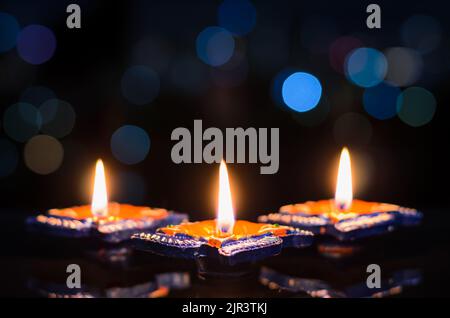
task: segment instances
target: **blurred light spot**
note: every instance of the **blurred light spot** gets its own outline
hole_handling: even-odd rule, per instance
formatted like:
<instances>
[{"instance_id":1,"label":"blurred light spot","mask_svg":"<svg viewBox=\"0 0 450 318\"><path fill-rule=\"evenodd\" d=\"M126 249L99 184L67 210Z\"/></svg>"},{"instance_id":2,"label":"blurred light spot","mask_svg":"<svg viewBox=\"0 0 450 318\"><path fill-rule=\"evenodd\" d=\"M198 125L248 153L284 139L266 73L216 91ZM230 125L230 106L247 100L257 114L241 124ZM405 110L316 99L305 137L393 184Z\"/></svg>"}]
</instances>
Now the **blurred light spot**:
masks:
<instances>
[{"instance_id":1,"label":"blurred light spot","mask_svg":"<svg viewBox=\"0 0 450 318\"><path fill-rule=\"evenodd\" d=\"M222 28L218 27L208 27L199 34L197 38L196 43L197 54L200 59L205 63L212 66L219 66L226 63L232 56L234 51L235 43L233 38L231 34L226 30Z\"/></svg>"},{"instance_id":2,"label":"blurred light spot","mask_svg":"<svg viewBox=\"0 0 450 318\"><path fill-rule=\"evenodd\" d=\"M329 58L330 64L334 70L344 75L345 62L346 58L350 52L357 48L361 47L363 44L358 38L350 36L344 36L338 38L331 44L329 54Z\"/></svg>"},{"instance_id":3,"label":"blurred light spot","mask_svg":"<svg viewBox=\"0 0 450 318\"><path fill-rule=\"evenodd\" d=\"M330 104L323 99L317 106L310 110L305 112L298 112L292 113L293 118L300 124L307 127L311 127L316 126L324 122L328 115L330 110Z\"/></svg>"},{"instance_id":4,"label":"blurred light spot","mask_svg":"<svg viewBox=\"0 0 450 318\"><path fill-rule=\"evenodd\" d=\"M117 202L121 202L133 204L144 204L147 193L147 186L145 178L138 174L133 172L121 172L118 176L119 180L115 183L119 185L116 189L117 189L114 198Z\"/></svg>"},{"instance_id":5,"label":"blurred light spot","mask_svg":"<svg viewBox=\"0 0 450 318\"><path fill-rule=\"evenodd\" d=\"M439 46L441 39L441 35L442 31L439 22L434 18L430 16L420 15L414 15L407 19L402 26L401 31L402 39L406 46L411 47L417 49L421 53L428 53L432 51Z\"/></svg>"},{"instance_id":6,"label":"blurred light spot","mask_svg":"<svg viewBox=\"0 0 450 318\"><path fill-rule=\"evenodd\" d=\"M40 114L37 108L31 104L25 103L18 103L11 106L5 111L3 119L3 123L4 129L7 135L13 139L19 142L24 142L33 136L37 134L41 126L41 122L42 122Z\"/></svg>"},{"instance_id":7,"label":"blurred light spot","mask_svg":"<svg viewBox=\"0 0 450 318\"><path fill-rule=\"evenodd\" d=\"M171 64L170 71L170 79L173 86L177 89L177 93L181 92L188 94L198 94L202 92L208 85L208 76L207 67L197 59L194 57L188 56L184 56L177 59Z\"/></svg>"},{"instance_id":8,"label":"blurred light spot","mask_svg":"<svg viewBox=\"0 0 450 318\"><path fill-rule=\"evenodd\" d=\"M436 106L436 102L435 98L432 93L427 90L423 88L417 87L412 87L407 89L402 92L397 101L398 115L401 120L407 124L411 126L416 127L422 126L430 122L435 114Z\"/></svg>"},{"instance_id":9,"label":"blurred light spot","mask_svg":"<svg viewBox=\"0 0 450 318\"><path fill-rule=\"evenodd\" d=\"M65 137L67 135L71 132L75 124L76 113L73 108L68 102L56 99L51 99L42 104L39 110L40 111L43 123L41 130L43 133L59 138Z\"/></svg>"},{"instance_id":10,"label":"blurred light spot","mask_svg":"<svg viewBox=\"0 0 450 318\"><path fill-rule=\"evenodd\" d=\"M45 175L56 171L61 166L64 155L64 150L60 142L56 139L50 136L44 135L39 135L32 138L26 143L24 151L24 158L26 166L35 173Z\"/></svg>"},{"instance_id":11,"label":"blurred light spot","mask_svg":"<svg viewBox=\"0 0 450 318\"><path fill-rule=\"evenodd\" d=\"M247 34L254 28L256 21L256 12L255 8L251 2L247 0L224 0L218 9L218 21L220 26L226 29L230 32L236 35L242 36Z\"/></svg>"},{"instance_id":12,"label":"blurred light spot","mask_svg":"<svg viewBox=\"0 0 450 318\"><path fill-rule=\"evenodd\" d=\"M398 86L407 86L412 84L418 80L421 74L423 66L422 56L412 49L400 47L389 48L385 53L389 67L386 76L387 81L394 84Z\"/></svg>"},{"instance_id":13,"label":"blurred light spot","mask_svg":"<svg viewBox=\"0 0 450 318\"><path fill-rule=\"evenodd\" d=\"M51 99L55 99L56 97L55 93L50 89L46 87L42 86L33 86L29 87L23 91L20 97L20 102L31 104L37 107L41 105L45 102Z\"/></svg>"},{"instance_id":14,"label":"blurred light spot","mask_svg":"<svg viewBox=\"0 0 450 318\"><path fill-rule=\"evenodd\" d=\"M346 61L346 76L355 84L362 87L369 87L374 86L382 82L386 74L388 65L385 56L377 50L372 48L358 48L350 53L350 54Z\"/></svg>"},{"instance_id":15,"label":"blurred light spot","mask_svg":"<svg viewBox=\"0 0 450 318\"><path fill-rule=\"evenodd\" d=\"M302 72L296 72L288 77L284 82L282 88L282 93L283 99L287 106L298 112L305 112L314 108L320 100L322 92L322 88L318 79L314 76L308 73Z\"/></svg>"},{"instance_id":16,"label":"blurred light spot","mask_svg":"<svg viewBox=\"0 0 450 318\"><path fill-rule=\"evenodd\" d=\"M122 162L126 164L135 164L140 162L144 160L148 154L150 147L150 139L147 133L141 128L136 126L130 125L125 125L116 130L113 134L111 138L111 146L112 152L115 158Z\"/></svg>"},{"instance_id":17,"label":"blurred light spot","mask_svg":"<svg viewBox=\"0 0 450 318\"><path fill-rule=\"evenodd\" d=\"M171 58L173 54L173 50L168 42L161 38L157 36L148 36L141 39L134 47L132 52L132 56L133 64L140 65L145 65L150 67L156 71L160 73L165 71L169 64Z\"/></svg>"},{"instance_id":18,"label":"blurred light spot","mask_svg":"<svg viewBox=\"0 0 450 318\"><path fill-rule=\"evenodd\" d=\"M0 138L0 177L5 177L11 175L15 170L18 164L19 156L18 151L15 145L10 141L4 138Z\"/></svg>"},{"instance_id":19,"label":"blurred light spot","mask_svg":"<svg viewBox=\"0 0 450 318\"><path fill-rule=\"evenodd\" d=\"M126 70L122 78L121 84L122 94L130 103L135 104L141 106L147 104L151 102L155 99L159 92L160 86L160 81L157 73L148 67L140 65L141 66L133 66Z\"/></svg>"},{"instance_id":20,"label":"blurred light spot","mask_svg":"<svg viewBox=\"0 0 450 318\"><path fill-rule=\"evenodd\" d=\"M336 121L334 125L334 137L338 144L343 145L363 145L368 143L372 135L372 126L368 119L364 116L360 114L351 112L343 115L339 117Z\"/></svg>"},{"instance_id":21,"label":"blurred light spot","mask_svg":"<svg viewBox=\"0 0 450 318\"><path fill-rule=\"evenodd\" d=\"M334 21L327 17L314 16L306 19L302 26L301 33L301 42L304 47L315 53L324 53L328 52L331 44L337 35L337 26Z\"/></svg>"},{"instance_id":22,"label":"blurred light spot","mask_svg":"<svg viewBox=\"0 0 450 318\"><path fill-rule=\"evenodd\" d=\"M17 41L17 47L19 55L27 62L31 64L42 64L48 61L53 55L56 49L56 38L52 30L42 25L31 25L24 28L19 34Z\"/></svg>"},{"instance_id":23,"label":"blurred light spot","mask_svg":"<svg viewBox=\"0 0 450 318\"><path fill-rule=\"evenodd\" d=\"M20 27L15 17L9 14L0 11L0 52L5 52L13 48L16 44L17 36L20 30Z\"/></svg>"},{"instance_id":24,"label":"blurred light spot","mask_svg":"<svg viewBox=\"0 0 450 318\"><path fill-rule=\"evenodd\" d=\"M397 113L397 100L400 94L401 94L401 90L398 88L385 83L380 83L379 85L365 89L363 97L363 101L365 110L372 116L378 119L383 120L395 117Z\"/></svg>"}]
</instances>

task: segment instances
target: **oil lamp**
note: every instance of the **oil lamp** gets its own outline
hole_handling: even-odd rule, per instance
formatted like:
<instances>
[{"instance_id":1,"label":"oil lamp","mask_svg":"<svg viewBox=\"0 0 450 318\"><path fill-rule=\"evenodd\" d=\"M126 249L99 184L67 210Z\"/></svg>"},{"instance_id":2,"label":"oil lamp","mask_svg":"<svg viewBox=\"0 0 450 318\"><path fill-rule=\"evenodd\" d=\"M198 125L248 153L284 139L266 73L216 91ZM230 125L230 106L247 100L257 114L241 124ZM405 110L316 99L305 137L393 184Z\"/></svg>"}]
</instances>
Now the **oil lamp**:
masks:
<instances>
[{"instance_id":1,"label":"oil lamp","mask_svg":"<svg viewBox=\"0 0 450 318\"><path fill-rule=\"evenodd\" d=\"M409 226L419 224L422 218L422 214L414 209L402 207L398 205L365 201L353 199L351 163L350 155L348 149L344 148L341 153L337 178L335 197L329 200L309 201L304 203L281 206L279 212L261 216L257 219L261 222L277 223L309 230L316 234L328 234L333 236L342 241L350 240L380 234L391 231L400 226Z\"/></svg>"},{"instance_id":2,"label":"oil lamp","mask_svg":"<svg viewBox=\"0 0 450 318\"><path fill-rule=\"evenodd\" d=\"M219 175L219 185L217 219L186 223L173 226L160 228L154 233L141 232L133 235L132 240L136 248L152 252L160 255L193 259L217 259L221 265L231 266L241 263L252 263L263 258L279 254L283 247L301 247L311 245L313 237L312 232L296 229L292 227L251 222L242 220L235 220L228 174L225 162L221 161Z\"/></svg>"},{"instance_id":3,"label":"oil lamp","mask_svg":"<svg viewBox=\"0 0 450 318\"><path fill-rule=\"evenodd\" d=\"M61 209L51 209L46 214L42 214L28 218L27 223L31 229L54 235L74 238L97 237L104 241L111 243L116 243L127 240L131 237L132 234L143 230L150 231L154 230L159 227L174 224L178 224L187 220L187 215L172 212L165 209L128 205L108 201L104 164L100 159L96 164L94 185L91 205L87 205Z\"/></svg>"}]
</instances>

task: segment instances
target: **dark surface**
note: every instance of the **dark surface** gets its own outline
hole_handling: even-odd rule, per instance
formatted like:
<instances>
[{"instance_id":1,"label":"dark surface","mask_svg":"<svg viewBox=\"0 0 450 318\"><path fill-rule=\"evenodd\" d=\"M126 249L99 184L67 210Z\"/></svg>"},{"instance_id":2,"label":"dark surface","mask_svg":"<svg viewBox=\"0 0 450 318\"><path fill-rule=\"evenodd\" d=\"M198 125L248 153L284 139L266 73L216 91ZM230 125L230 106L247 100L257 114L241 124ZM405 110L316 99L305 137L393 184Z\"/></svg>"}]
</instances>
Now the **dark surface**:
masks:
<instances>
[{"instance_id":1,"label":"dark surface","mask_svg":"<svg viewBox=\"0 0 450 318\"><path fill-rule=\"evenodd\" d=\"M235 277L199 277L195 263L191 261L172 259L136 252L129 259L128 263L112 264L94 258L87 250L97 250L101 248L91 242L75 241L65 241L55 237L49 238L32 235L24 231L23 222L26 215L17 211L3 214L1 273L8 273L2 277L1 296L24 297L45 297L45 291L54 291L55 284L61 294L65 291L59 287L65 286L67 265L74 263L80 265L82 272L82 288L104 290L116 287L129 287L154 281L157 274L174 272L190 274L190 287L169 292L169 297L309 297L305 292L292 293L273 286L269 287L261 284L259 276L262 266L292 277L319 280L329 285L336 291L342 291L365 282L367 277L366 266L373 263L381 265L382 280L389 280L395 271L414 270L421 274L421 282L416 286L404 287L396 297L436 297L450 296L448 287L450 275L447 271L450 266L448 247L449 218L446 211L425 211L424 223L417 228L405 229L388 235L359 242L362 250L353 256L338 261L317 254L317 245L303 250L288 250L279 255L254 265L245 276ZM48 288L36 289L36 282ZM319 239L318 244L325 240Z\"/></svg>"}]
</instances>

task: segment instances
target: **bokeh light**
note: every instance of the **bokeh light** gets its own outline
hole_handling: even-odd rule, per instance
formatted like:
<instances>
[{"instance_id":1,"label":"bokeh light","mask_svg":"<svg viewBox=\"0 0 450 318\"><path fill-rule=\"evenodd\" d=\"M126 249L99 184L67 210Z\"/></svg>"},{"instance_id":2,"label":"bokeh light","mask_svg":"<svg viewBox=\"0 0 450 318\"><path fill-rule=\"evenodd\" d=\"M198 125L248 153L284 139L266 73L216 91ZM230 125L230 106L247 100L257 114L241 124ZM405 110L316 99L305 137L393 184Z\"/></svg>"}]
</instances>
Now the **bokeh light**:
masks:
<instances>
[{"instance_id":1,"label":"bokeh light","mask_svg":"<svg viewBox=\"0 0 450 318\"><path fill-rule=\"evenodd\" d=\"M17 41L17 47L19 55L28 63L36 65L45 63L52 58L56 49L56 38L52 30L42 25L29 25L20 31Z\"/></svg>"},{"instance_id":2,"label":"bokeh light","mask_svg":"<svg viewBox=\"0 0 450 318\"><path fill-rule=\"evenodd\" d=\"M121 185L116 188L114 195L114 199L118 202L128 203L133 204L144 204L147 193L147 186L145 178L138 174L133 172L125 171L127 172L120 172L117 176L118 180L114 183Z\"/></svg>"},{"instance_id":3,"label":"bokeh light","mask_svg":"<svg viewBox=\"0 0 450 318\"><path fill-rule=\"evenodd\" d=\"M19 158L19 154L16 146L10 141L4 138L0 138L0 177L5 177L11 175L15 170L18 164Z\"/></svg>"},{"instance_id":4,"label":"bokeh light","mask_svg":"<svg viewBox=\"0 0 450 318\"><path fill-rule=\"evenodd\" d=\"M403 122L413 127L417 127L422 126L428 123L433 119L436 109L436 99L430 91L420 87L410 87L402 92L397 101L398 115Z\"/></svg>"},{"instance_id":5,"label":"bokeh light","mask_svg":"<svg viewBox=\"0 0 450 318\"><path fill-rule=\"evenodd\" d=\"M358 146L367 144L370 140L372 135L372 126L369 120L365 116L358 113L350 112L340 116L335 122L333 131L336 142L340 145Z\"/></svg>"},{"instance_id":6,"label":"bokeh light","mask_svg":"<svg viewBox=\"0 0 450 318\"><path fill-rule=\"evenodd\" d=\"M121 88L123 96L131 103L140 106L151 103L158 95L160 88L160 81L157 73L147 66L140 65L136 66L133 66L126 70L121 81Z\"/></svg>"},{"instance_id":7,"label":"bokeh light","mask_svg":"<svg viewBox=\"0 0 450 318\"><path fill-rule=\"evenodd\" d=\"M355 84L362 87L372 87L382 82L386 74L388 66L385 56L377 50L372 48L358 48L350 53L346 61L346 76Z\"/></svg>"},{"instance_id":8,"label":"bokeh light","mask_svg":"<svg viewBox=\"0 0 450 318\"><path fill-rule=\"evenodd\" d=\"M27 167L32 171L38 174L46 175L56 171L62 164L64 156L64 151L63 147L59 141L53 137L46 135L39 135L30 139L26 144L24 150L24 160Z\"/></svg>"},{"instance_id":9,"label":"bokeh light","mask_svg":"<svg viewBox=\"0 0 450 318\"><path fill-rule=\"evenodd\" d=\"M144 160L148 154L150 147L150 139L146 131L139 127L131 125L125 125L116 130L113 134L111 138L111 149L113 154L115 158L123 163L131 165L132 164L136 164Z\"/></svg>"},{"instance_id":10,"label":"bokeh light","mask_svg":"<svg viewBox=\"0 0 450 318\"><path fill-rule=\"evenodd\" d=\"M380 120L383 120L395 117L397 114L397 101L402 91L397 87L388 84L383 82L376 86L365 89L363 97L363 101L364 107L368 114Z\"/></svg>"},{"instance_id":11,"label":"bokeh light","mask_svg":"<svg viewBox=\"0 0 450 318\"><path fill-rule=\"evenodd\" d=\"M224 0L218 9L218 23L221 27L226 29L230 32L236 35L242 36L247 34L254 28L256 21L256 12L255 8L251 2L247 0Z\"/></svg>"},{"instance_id":12,"label":"bokeh light","mask_svg":"<svg viewBox=\"0 0 450 318\"><path fill-rule=\"evenodd\" d=\"M215 68L210 69L211 78L214 84L221 87L234 87L239 85L244 82L247 77L248 73L248 64L247 60L245 56L245 51L242 41L237 41L234 53L231 59L225 64Z\"/></svg>"},{"instance_id":13,"label":"bokeh light","mask_svg":"<svg viewBox=\"0 0 450 318\"><path fill-rule=\"evenodd\" d=\"M9 14L0 11L0 52L5 52L13 48L16 44L16 40L20 30L20 27L15 17Z\"/></svg>"},{"instance_id":14,"label":"bokeh light","mask_svg":"<svg viewBox=\"0 0 450 318\"><path fill-rule=\"evenodd\" d=\"M234 50L235 46L235 42L233 36L226 30L222 28L218 27L206 27L198 36L196 40L196 48L198 57L205 63L212 66L219 66L224 64L232 57Z\"/></svg>"},{"instance_id":15,"label":"bokeh light","mask_svg":"<svg viewBox=\"0 0 450 318\"><path fill-rule=\"evenodd\" d=\"M432 51L438 47L440 43L441 39L442 33L441 27L438 21L434 18L430 16L422 15L414 15L407 19L402 26L401 31L402 39L406 46L416 49L421 53L428 53Z\"/></svg>"},{"instance_id":16,"label":"bokeh light","mask_svg":"<svg viewBox=\"0 0 450 318\"><path fill-rule=\"evenodd\" d=\"M285 103L288 106L292 109L298 112L305 112L314 108L320 100L322 93L322 87L318 79L314 76L308 73L302 72L296 72L289 76L284 82L282 88L282 96Z\"/></svg>"},{"instance_id":17,"label":"bokeh light","mask_svg":"<svg viewBox=\"0 0 450 318\"><path fill-rule=\"evenodd\" d=\"M334 70L344 75L345 69L345 60L349 53L363 45L361 41L357 38L352 36L344 36L336 39L330 46L329 54L329 58L330 64Z\"/></svg>"},{"instance_id":18,"label":"bokeh light","mask_svg":"<svg viewBox=\"0 0 450 318\"><path fill-rule=\"evenodd\" d=\"M31 104L37 107L39 107L45 102L51 99L55 99L56 98L56 94L50 89L46 87L42 86L31 86L26 89L22 92L20 96L20 100L21 102Z\"/></svg>"},{"instance_id":19,"label":"bokeh light","mask_svg":"<svg viewBox=\"0 0 450 318\"><path fill-rule=\"evenodd\" d=\"M416 82L419 78L421 74L423 67L423 61L421 55L413 49L402 47L394 47L386 50L385 54L389 67L386 76L386 81L401 87L408 86Z\"/></svg>"},{"instance_id":20,"label":"bokeh light","mask_svg":"<svg viewBox=\"0 0 450 318\"><path fill-rule=\"evenodd\" d=\"M5 112L4 111L3 124L4 130L7 135L14 140L20 142L26 142L30 138L38 133L41 127L42 120L38 109L33 105L26 103L17 103L7 108Z\"/></svg>"},{"instance_id":21,"label":"bokeh light","mask_svg":"<svg viewBox=\"0 0 450 318\"><path fill-rule=\"evenodd\" d=\"M76 114L72 106L68 102L56 99L50 99L41 105L39 109L41 115L42 121L42 126L41 131L46 134L59 138L67 136L72 130L75 124Z\"/></svg>"}]
</instances>

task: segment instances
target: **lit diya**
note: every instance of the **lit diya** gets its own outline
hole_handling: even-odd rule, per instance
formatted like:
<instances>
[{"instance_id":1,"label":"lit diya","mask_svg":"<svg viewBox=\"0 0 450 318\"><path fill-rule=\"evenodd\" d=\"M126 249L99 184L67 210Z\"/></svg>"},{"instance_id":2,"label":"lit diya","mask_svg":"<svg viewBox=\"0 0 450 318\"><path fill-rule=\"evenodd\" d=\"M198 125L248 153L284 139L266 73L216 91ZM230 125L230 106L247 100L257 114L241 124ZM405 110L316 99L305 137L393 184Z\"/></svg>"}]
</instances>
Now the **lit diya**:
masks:
<instances>
[{"instance_id":1,"label":"lit diya","mask_svg":"<svg viewBox=\"0 0 450 318\"><path fill-rule=\"evenodd\" d=\"M287 225L309 230L316 234L328 234L333 236L342 241L355 239L389 232L400 226L410 226L419 224L422 218L422 214L414 209L402 207L392 204L362 201L353 199L351 164L350 157L348 150L344 148L341 153L336 188L335 199L315 201L310 201L299 204L285 205L280 208L278 213L263 215L257 219L261 222L267 222Z\"/></svg>"},{"instance_id":2,"label":"lit diya","mask_svg":"<svg viewBox=\"0 0 450 318\"><path fill-rule=\"evenodd\" d=\"M55 235L75 238L98 237L104 241L112 243L117 243L129 239L132 234L143 230L150 231L155 230L160 227L172 224L178 224L187 220L187 215L172 212L165 209L121 204L108 201L105 173L103 162L99 159L96 164L95 173L94 187L91 205L87 205L61 209L51 209L47 213L28 218L27 223L31 229Z\"/></svg>"},{"instance_id":3,"label":"lit diya","mask_svg":"<svg viewBox=\"0 0 450 318\"><path fill-rule=\"evenodd\" d=\"M242 220L235 221L230 187L226 165L222 160L220 165L219 180L218 211L218 216L216 220L209 220L197 222L184 223L179 225L159 228L154 234L145 232L133 235L132 240L136 248L149 251L161 255L199 260L203 258L212 259L218 259L220 264L227 265L234 265L240 263L251 263L280 253L283 247L300 247L312 245L313 236L312 232L296 229L292 227L250 222Z\"/></svg>"}]
</instances>

